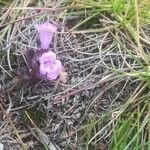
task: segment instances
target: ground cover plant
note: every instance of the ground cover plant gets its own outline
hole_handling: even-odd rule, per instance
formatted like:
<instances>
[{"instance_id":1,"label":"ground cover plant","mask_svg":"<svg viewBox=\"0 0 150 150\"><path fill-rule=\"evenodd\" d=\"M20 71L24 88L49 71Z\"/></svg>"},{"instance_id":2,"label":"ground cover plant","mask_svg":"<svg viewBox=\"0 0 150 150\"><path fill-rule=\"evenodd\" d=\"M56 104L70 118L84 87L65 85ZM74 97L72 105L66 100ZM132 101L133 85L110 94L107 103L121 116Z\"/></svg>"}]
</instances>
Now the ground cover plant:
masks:
<instances>
[{"instance_id":1,"label":"ground cover plant","mask_svg":"<svg viewBox=\"0 0 150 150\"><path fill-rule=\"evenodd\" d=\"M67 150L92 150L145 150L150 149L150 95L149 91L150 85L150 37L150 4L149 0L131 0L127 1L123 0L52 0L24 0L12 0L6 1L4 0L0 2L1 7L0 12L0 107L0 148L8 150L30 149L37 150L58 150L62 149ZM50 33L41 33L41 27L44 23L54 25L54 31ZM45 34L49 37L49 41L45 43ZM38 63L34 66L33 61L38 59ZM52 73L49 66L54 68ZM52 61L46 61L53 57Z\"/></svg>"}]
</instances>

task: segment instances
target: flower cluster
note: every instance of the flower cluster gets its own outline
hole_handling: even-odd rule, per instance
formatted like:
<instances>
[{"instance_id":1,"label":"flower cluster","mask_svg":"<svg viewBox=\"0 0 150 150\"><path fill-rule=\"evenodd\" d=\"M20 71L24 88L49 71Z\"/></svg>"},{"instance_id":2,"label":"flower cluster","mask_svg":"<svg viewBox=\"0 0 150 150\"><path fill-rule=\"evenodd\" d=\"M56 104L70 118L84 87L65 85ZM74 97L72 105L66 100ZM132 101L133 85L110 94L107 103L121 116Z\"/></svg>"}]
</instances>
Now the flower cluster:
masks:
<instances>
[{"instance_id":1,"label":"flower cluster","mask_svg":"<svg viewBox=\"0 0 150 150\"><path fill-rule=\"evenodd\" d=\"M37 77L41 79L50 80L52 80L57 79L57 78L61 73L63 71L63 67L61 61L60 61L56 58L56 54L53 52L48 50L50 45L52 45L53 41L53 37L55 32L57 32L57 26L51 23L46 23L39 25L35 25L35 28L39 33L41 45L40 49L36 51L32 59L31 66L34 70Z\"/></svg>"}]
</instances>

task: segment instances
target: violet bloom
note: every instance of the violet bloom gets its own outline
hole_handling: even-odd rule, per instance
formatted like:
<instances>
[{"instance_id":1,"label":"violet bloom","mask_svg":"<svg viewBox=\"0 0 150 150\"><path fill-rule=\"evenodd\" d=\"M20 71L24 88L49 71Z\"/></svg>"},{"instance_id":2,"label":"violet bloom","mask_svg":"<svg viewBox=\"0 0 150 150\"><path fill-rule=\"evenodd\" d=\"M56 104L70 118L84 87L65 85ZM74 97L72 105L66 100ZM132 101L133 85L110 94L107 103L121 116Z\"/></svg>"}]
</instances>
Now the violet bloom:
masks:
<instances>
[{"instance_id":1,"label":"violet bloom","mask_svg":"<svg viewBox=\"0 0 150 150\"><path fill-rule=\"evenodd\" d=\"M48 49L50 44L52 44L53 37L55 32L57 32L57 26L54 25L54 24L46 22L47 23L44 23L40 25L36 25L34 26L38 31L40 35L41 48L44 49Z\"/></svg>"},{"instance_id":2,"label":"violet bloom","mask_svg":"<svg viewBox=\"0 0 150 150\"><path fill-rule=\"evenodd\" d=\"M62 63L58 60L56 58L56 54L54 52L50 51L43 53L39 59L40 67L39 65L39 70L40 76L49 80L52 80L56 79L63 70Z\"/></svg>"}]
</instances>

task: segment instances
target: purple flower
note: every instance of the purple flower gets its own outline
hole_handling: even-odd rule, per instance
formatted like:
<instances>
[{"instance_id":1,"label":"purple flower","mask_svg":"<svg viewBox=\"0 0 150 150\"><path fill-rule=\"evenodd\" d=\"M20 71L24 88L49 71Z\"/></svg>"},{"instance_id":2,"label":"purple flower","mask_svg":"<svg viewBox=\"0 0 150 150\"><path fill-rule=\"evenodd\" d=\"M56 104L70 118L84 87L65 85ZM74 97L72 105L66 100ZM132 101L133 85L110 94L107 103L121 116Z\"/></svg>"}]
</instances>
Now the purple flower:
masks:
<instances>
[{"instance_id":1,"label":"purple flower","mask_svg":"<svg viewBox=\"0 0 150 150\"><path fill-rule=\"evenodd\" d=\"M51 80L56 79L63 70L63 68L62 63L58 60L56 58L56 54L54 52L50 51L43 53L39 59L40 66L39 67L39 72L41 77L46 79Z\"/></svg>"},{"instance_id":2,"label":"purple flower","mask_svg":"<svg viewBox=\"0 0 150 150\"><path fill-rule=\"evenodd\" d=\"M57 32L57 26L54 25L54 24L46 22L47 23L44 23L40 25L36 25L34 26L38 31L40 35L41 48L44 49L48 49L50 44L52 44L53 37L55 32Z\"/></svg>"},{"instance_id":3,"label":"purple flower","mask_svg":"<svg viewBox=\"0 0 150 150\"><path fill-rule=\"evenodd\" d=\"M57 78L60 74L60 78L62 76L61 74L63 71L63 67L61 61L60 61L56 58L56 54L53 52L48 50L50 45L50 44L54 43L52 42L54 34L57 30L57 26L54 25L54 24L46 22L40 25L35 25L35 27L38 31L40 36L41 46L37 51L33 52L35 51L29 50L26 54L27 60L29 64L28 63L29 73L32 75L37 78L47 80L52 80L57 79Z\"/></svg>"}]
</instances>

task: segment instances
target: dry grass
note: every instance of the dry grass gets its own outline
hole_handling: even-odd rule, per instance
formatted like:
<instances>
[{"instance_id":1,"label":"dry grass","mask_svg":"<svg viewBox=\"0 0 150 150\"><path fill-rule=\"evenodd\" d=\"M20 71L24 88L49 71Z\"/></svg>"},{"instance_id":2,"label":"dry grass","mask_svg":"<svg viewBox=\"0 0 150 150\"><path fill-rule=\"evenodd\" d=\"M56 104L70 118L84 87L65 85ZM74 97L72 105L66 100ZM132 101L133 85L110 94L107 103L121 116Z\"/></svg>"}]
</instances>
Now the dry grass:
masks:
<instances>
[{"instance_id":1,"label":"dry grass","mask_svg":"<svg viewBox=\"0 0 150 150\"><path fill-rule=\"evenodd\" d=\"M30 1L13 1L9 8L3 8L1 11L0 25L1 29L0 34L0 56L1 60L0 65L1 72L0 91L1 110L0 125L0 143L4 143L5 149L53 149L98 149L100 146L102 150L107 148L113 133L112 127L115 121L128 107L147 87L142 83L148 80L145 76L145 68L149 51L149 26L140 26L137 24L138 31L141 35L135 40L130 31L122 28L121 23L112 16L104 12L100 13L97 11L87 9L87 11L80 9L82 5L79 5L77 0L77 6L72 5L65 1L55 2L51 3L47 1L36 3L36 9L26 8L31 5ZM63 63L68 76L67 82L63 83L58 80L54 81L29 81L24 79L27 75L26 71L27 63L24 55L29 49L36 50L38 47L38 36L33 26L37 23L41 23L47 21L52 21L58 24L59 30L58 34L54 37L54 45L52 49ZM57 8L38 9L43 6L57 6ZM128 30L129 24L125 23L125 26ZM85 5L86 9L91 6ZM142 55L140 50L142 45ZM21 71L21 76L17 74Z\"/></svg>"}]
</instances>

